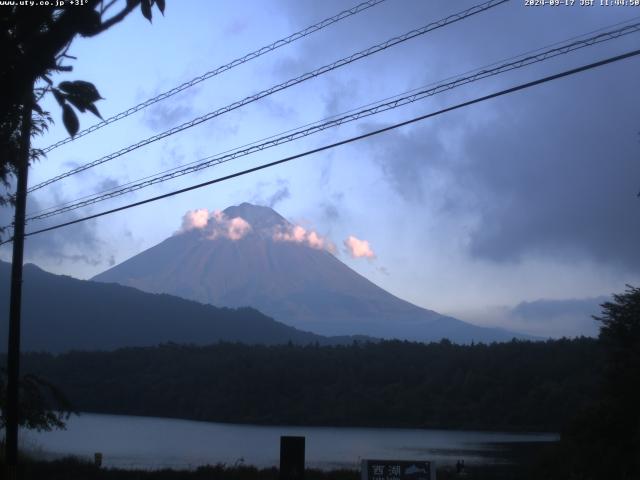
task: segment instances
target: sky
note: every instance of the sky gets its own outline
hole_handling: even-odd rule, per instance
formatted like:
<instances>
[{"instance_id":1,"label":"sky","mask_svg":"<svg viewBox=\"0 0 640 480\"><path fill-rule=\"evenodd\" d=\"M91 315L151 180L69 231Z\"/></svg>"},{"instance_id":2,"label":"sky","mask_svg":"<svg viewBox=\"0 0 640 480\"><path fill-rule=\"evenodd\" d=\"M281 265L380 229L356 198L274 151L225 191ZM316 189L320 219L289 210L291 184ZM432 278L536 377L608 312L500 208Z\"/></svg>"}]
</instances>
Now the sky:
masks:
<instances>
[{"instance_id":1,"label":"sky","mask_svg":"<svg viewBox=\"0 0 640 480\"><path fill-rule=\"evenodd\" d=\"M640 58L636 57L448 113L386 133L154 203L28 238L25 259L53 272L86 279L164 240L179 229L186 212L198 209L220 210L246 201L272 207L295 224L318 232L338 246L367 241L368 255L356 256L337 248L335 255L350 267L392 293L415 304L480 325L499 326L541 336L597 334L597 325L590 317L611 294L640 283L640 96ZM639 17L640 7L526 6L524 1L513 1L421 36L238 109L32 193L27 203L30 213L218 153L506 59ZM155 10L152 25L137 11L98 38L74 40L71 50L73 70L54 79L93 81L104 98L96 104L105 118L356 4L346 0L212 1L168 1L164 18ZM55 150L29 170L31 185L361 50L480 3L467 1L387 0L377 6L206 81L175 96ZM29 223L27 231L95 213L299 153L532 80L638 48L638 33L501 75L475 82L418 102L48 220ZM58 106L48 97L43 104L56 121L47 134L34 140L42 148L66 136ZM81 116L81 129L98 121L87 113ZM10 223L10 209L0 210L2 224ZM0 257L10 259L10 248L3 246Z\"/></svg>"}]
</instances>

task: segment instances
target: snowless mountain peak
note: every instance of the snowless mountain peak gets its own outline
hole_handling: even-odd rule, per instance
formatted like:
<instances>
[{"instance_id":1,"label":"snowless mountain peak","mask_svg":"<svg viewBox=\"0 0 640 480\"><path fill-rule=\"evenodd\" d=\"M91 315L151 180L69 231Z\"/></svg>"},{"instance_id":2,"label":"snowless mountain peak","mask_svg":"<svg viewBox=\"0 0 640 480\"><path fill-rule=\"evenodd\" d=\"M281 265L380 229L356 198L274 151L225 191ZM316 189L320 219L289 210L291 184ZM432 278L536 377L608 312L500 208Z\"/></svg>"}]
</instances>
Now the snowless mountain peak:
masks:
<instances>
[{"instance_id":1,"label":"snowless mountain peak","mask_svg":"<svg viewBox=\"0 0 640 480\"><path fill-rule=\"evenodd\" d=\"M349 268L336 257L337 249L330 239L312 229L291 223L269 207L243 203L223 210L191 210L185 214L180 231L159 244L94 277L95 281L118 283L152 293L166 293L217 306L236 307L252 306L287 325L324 335L365 335L384 338L396 338L423 341L437 341L444 337L457 342L510 340L513 333L479 327L414 305L391 294Z\"/></svg>"},{"instance_id":2,"label":"snowless mountain peak","mask_svg":"<svg viewBox=\"0 0 640 480\"><path fill-rule=\"evenodd\" d=\"M287 220L271 208L266 206L255 205L250 203L245 202L235 206L231 206L223 210L224 215L230 219L238 217L242 218L251 226L254 231L259 232L265 230L271 230L279 228L287 228L290 224Z\"/></svg>"}]
</instances>

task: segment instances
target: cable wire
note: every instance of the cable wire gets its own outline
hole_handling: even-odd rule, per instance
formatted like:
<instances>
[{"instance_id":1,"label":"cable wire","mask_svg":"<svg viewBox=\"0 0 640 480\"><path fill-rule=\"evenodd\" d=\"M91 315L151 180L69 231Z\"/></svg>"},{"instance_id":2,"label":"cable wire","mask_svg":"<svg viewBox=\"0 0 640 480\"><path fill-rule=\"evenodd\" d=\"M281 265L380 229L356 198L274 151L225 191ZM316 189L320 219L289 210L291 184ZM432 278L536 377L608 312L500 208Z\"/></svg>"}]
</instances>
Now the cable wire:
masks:
<instances>
[{"instance_id":1,"label":"cable wire","mask_svg":"<svg viewBox=\"0 0 640 480\"><path fill-rule=\"evenodd\" d=\"M473 6L465 10L396 37L351 55L267 89L187 122L105 156L42 182L32 187L27 191L30 193L58 181L119 157L144 146L207 121L265 97L354 62L411 39L485 11L507 2L511 0L490 0L484 3Z\"/></svg>"},{"instance_id":2,"label":"cable wire","mask_svg":"<svg viewBox=\"0 0 640 480\"><path fill-rule=\"evenodd\" d=\"M612 28L639 20L640 16L635 16L623 21L601 27L597 29L531 50L495 62L448 77L437 82L433 82L421 87L417 87L399 94L389 96L379 100L365 104L337 114L291 129L220 152L216 155L221 155L266 141L282 135L332 119L384 102L406 95L417 92L426 88L461 77L461 76L488 69L493 66L539 52L569 42ZM206 160L206 158L197 160L127 182L100 191L84 195L73 200L67 201L41 209L31 213L31 215L36 215L66 206L79 201L114 191L133 184L139 182L181 169L187 166L195 164Z\"/></svg>"},{"instance_id":3,"label":"cable wire","mask_svg":"<svg viewBox=\"0 0 640 480\"><path fill-rule=\"evenodd\" d=\"M178 86L162 93L85 129L80 131L73 137L67 137L43 149L45 154L73 140L84 136L108 125L131 115L158 102L166 99L182 91L231 69L298 40L351 16L355 15L387 0L369 0L355 6L288 36L231 61L224 65L220 66Z\"/></svg>"},{"instance_id":4,"label":"cable wire","mask_svg":"<svg viewBox=\"0 0 640 480\"><path fill-rule=\"evenodd\" d=\"M90 195L58 207L51 207L26 217L28 221L39 220L58 215L160 183L260 151L320 132L324 130L409 104L472 82L544 61L583 48L621 37L633 33L640 32L640 22L616 30L607 32L582 40L548 50L488 69L483 69L472 75L460 78L453 81L418 91L412 90L410 94L367 108L320 123L309 124L296 130L291 130L280 136L269 137L263 143L254 142L245 147L241 147L193 162L187 166L179 167L121 186L112 188L107 192Z\"/></svg>"},{"instance_id":5,"label":"cable wire","mask_svg":"<svg viewBox=\"0 0 640 480\"><path fill-rule=\"evenodd\" d=\"M503 90L430 113L420 116L363 134L287 157L265 164L211 180L140 201L45 228L26 233L25 236L30 236L54 230L128 209L170 197L242 176L320 152L367 138L433 117L465 107L532 87L632 57L640 55L640 48L620 55L548 76ZM0 245L11 242L13 238L0 243Z\"/></svg>"}]
</instances>

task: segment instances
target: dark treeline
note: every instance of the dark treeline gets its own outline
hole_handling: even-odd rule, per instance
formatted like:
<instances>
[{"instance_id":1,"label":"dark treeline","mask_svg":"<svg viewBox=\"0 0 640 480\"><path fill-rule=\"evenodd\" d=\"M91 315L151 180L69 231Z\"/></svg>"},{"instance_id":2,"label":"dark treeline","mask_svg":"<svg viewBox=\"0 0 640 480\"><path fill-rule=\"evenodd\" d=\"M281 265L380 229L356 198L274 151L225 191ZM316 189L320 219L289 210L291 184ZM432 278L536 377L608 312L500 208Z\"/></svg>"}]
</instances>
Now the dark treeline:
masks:
<instances>
[{"instance_id":1,"label":"dark treeline","mask_svg":"<svg viewBox=\"0 0 640 480\"><path fill-rule=\"evenodd\" d=\"M128 348L110 352L72 352L59 355L32 353L23 356L23 370L47 379L63 391L78 411L170 417L223 422L351 426L389 426L443 428L559 431L569 417L586 408L597 393L600 377L601 353L597 341L587 338L539 342L515 341L497 344L455 345L445 341L427 344L394 341L346 346L253 346L223 343L206 347L169 344L156 347Z\"/></svg>"}]
</instances>

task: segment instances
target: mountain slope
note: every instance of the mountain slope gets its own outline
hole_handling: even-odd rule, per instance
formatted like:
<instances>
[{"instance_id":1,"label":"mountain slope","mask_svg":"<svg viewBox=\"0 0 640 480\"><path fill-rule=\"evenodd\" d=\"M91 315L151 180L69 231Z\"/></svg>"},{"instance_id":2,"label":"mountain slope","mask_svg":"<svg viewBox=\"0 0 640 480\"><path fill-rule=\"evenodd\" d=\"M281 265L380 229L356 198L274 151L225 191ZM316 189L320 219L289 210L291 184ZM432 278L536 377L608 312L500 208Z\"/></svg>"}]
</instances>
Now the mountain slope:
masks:
<instances>
[{"instance_id":1,"label":"mountain slope","mask_svg":"<svg viewBox=\"0 0 640 480\"><path fill-rule=\"evenodd\" d=\"M85 281L46 272L33 265L26 265L24 271L22 322L22 350L60 352L71 350L105 350L131 346L151 346L169 342L205 345L223 341L241 342L249 344L283 344L290 341L301 344L314 343L351 343L351 338L330 339L297 330L276 321L251 308L233 309L215 307L164 294L152 294L119 285ZM10 264L0 261L0 296L9 299ZM0 351L6 351L7 339L6 322L0 332Z\"/></svg>"},{"instance_id":2,"label":"mountain slope","mask_svg":"<svg viewBox=\"0 0 640 480\"><path fill-rule=\"evenodd\" d=\"M325 335L345 335L360 334L386 338L395 338L424 341L437 341L444 337L457 342L509 340L520 335L497 329L482 328L416 306L392 295L352 270L331 254L314 234L291 224L270 208L244 203L213 214L203 211L192 212L182 230L155 246L94 277L95 281L119 283L155 293L167 293L215 305L232 307L251 306L288 325Z\"/></svg>"}]
</instances>

